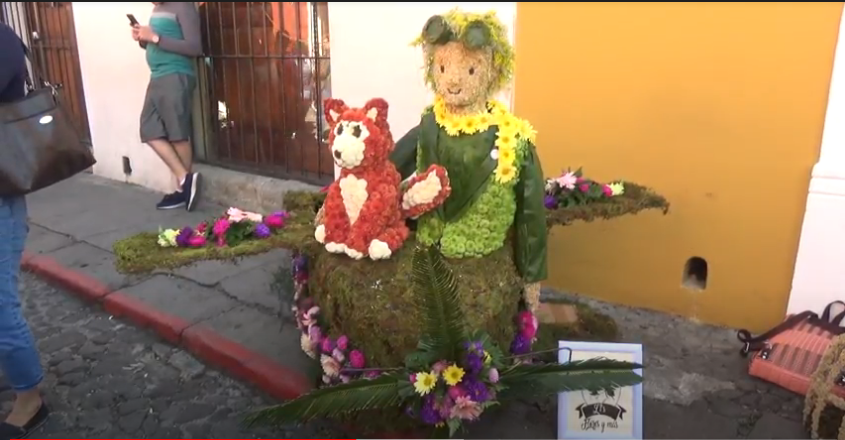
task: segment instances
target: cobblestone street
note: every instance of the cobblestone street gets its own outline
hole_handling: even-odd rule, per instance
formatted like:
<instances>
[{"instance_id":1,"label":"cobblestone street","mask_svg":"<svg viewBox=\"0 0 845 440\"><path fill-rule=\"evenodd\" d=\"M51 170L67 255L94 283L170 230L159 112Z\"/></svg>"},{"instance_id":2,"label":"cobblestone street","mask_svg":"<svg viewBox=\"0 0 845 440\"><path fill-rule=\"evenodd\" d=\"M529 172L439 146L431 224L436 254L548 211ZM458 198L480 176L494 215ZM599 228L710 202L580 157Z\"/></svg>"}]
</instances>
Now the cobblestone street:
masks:
<instances>
[{"instance_id":1,"label":"cobblestone street","mask_svg":"<svg viewBox=\"0 0 845 440\"><path fill-rule=\"evenodd\" d=\"M31 437L38 438L317 438L326 436L312 430L297 429L284 432L270 432L259 429L246 430L239 425L244 413L268 402L255 391L213 370L208 369L184 351L159 343L153 334L110 318L108 314L83 303L67 293L58 291L31 274L21 273L21 288L27 317L39 342L43 362L48 369L44 389L53 413L47 424ZM2 413L6 413L13 399L7 385L0 395Z\"/></svg>"}]
</instances>

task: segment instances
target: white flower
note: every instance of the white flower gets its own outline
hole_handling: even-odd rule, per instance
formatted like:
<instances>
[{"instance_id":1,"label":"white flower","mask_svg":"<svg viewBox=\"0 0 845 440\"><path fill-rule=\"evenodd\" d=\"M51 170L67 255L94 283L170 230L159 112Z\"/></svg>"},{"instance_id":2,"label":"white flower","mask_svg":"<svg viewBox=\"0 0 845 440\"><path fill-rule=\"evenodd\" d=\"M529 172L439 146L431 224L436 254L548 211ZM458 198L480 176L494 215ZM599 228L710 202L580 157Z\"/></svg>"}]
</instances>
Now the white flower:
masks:
<instances>
[{"instance_id":1,"label":"white flower","mask_svg":"<svg viewBox=\"0 0 845 440\"><path fill-rule=\"evenodd\" d=\"M616 183L611 183L607 185L610 188L612 196L616 196L624 194L624 183L622 182L614 182Z\"/></svg>"},{"instance_id":2,"label":"white flower","mask_svg":"<svg viewBox=\"0 0 845 440\"><path fill-rule=\"evenodd\" d=\"M303 333L301 336L301 347L304 353L313 359L316 359L315 347L307 333Z\"/></svg>"},{"instance_id":3,"label":"white flower","mask_svg":"<svg viewBox=\"0 0 845 440\"><path fill-rule=\"evenodd\" d=\"M338 377L340 373L341 367L340 363L332 357L327 355L323 354L320 359L321 365L324 372L327 377L333 378Z\"/></svg>"}]
</instances>

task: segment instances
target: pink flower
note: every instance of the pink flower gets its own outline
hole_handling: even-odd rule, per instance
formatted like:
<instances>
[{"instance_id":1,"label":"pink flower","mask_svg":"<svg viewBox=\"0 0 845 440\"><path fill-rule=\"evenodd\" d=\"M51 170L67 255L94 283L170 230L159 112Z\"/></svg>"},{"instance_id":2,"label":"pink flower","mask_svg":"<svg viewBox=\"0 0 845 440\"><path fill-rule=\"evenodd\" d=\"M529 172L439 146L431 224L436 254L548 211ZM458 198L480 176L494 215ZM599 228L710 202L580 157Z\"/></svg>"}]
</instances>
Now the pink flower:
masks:
<instances>
[{"instance_id":1,"label":"pink flower","mask_svg":"<svg viewBox=\"0 0 845 440\"><path fill-rule=\"evenodd\" d=\"M376 370L372 370L364 373L364 376L369 379L375 378L379 376L380 374L380 372Z\"/></svg>"},{"instance_id":2,"label":"pink flower","mask_svg":"<svg viewBox=\"0 0 845 440\"><path fill-rule=\"evenodd\" d=\"M451 417L470 421L475 420L481 415L481 407L475 402L466 397L463 396L456 399L451 411Z\"/></svg>"},{"instance_id":3,"label":"pink flower","mask_svg":"<svg viewBox=\"0 0 845 440\"><path fill-rule=\"evenodd\" d=\"M217 245L221 246L225 245L225 232L230 228L230 223L226 218L221 218L216 221L212 229L213 234L217 239Z\"/></svg>"},{"instance_id":4,"label":"pink flower","mask_svg":"<svg viewBox=\"0 0 845 440\"><path fill-rule=\"evenodd\" d=\"M581 183L585 181L586 181L586 179L582 177L577 177L576 179L576 183Z\"/></svg>"},{"instance_id":5,"label":"pink flower","mask_svg":"<svg viewBox=\"0 0 845 440\"><path fill-rule=\"evenodd\" d=\"M579 189L581 192L585 192L585 193L589 191L590 187L588 184L584 183L579 185Z\"/></svg>"},{"instance_id":6,"label":"pink flower","mask_svg":"<svg viewBox=\"0 0 845 440\"><path fill-rule=\"evenodd\" d=\"M497 369L495 368L491 368L488 372L488 378L489 382L494 384L499 382L499 373Z\"/></svg>"},{"instance_id":7,"label":"pink flower","mask_svg":"<svg viewBox=\"0 0 845 440\"><path fill-rule=\"evenodd\" d=\"M573 172L568 172L563 175L557 178L556 180L558 184L561 188L565 188L570 190L574 189L576 182L577 184L577 179Z\"/></svg>"},{"instance_id":8,"label":"pink flower","mask_svg":"<svg viewBox=\"0 0 845 440\"><path fill-rule=\"evenodd\" d=\"M350 376L346 375L340 375L340 379L342 383L349 383L351 379Z\"/></svg>"},{"instance_id":9,"label":"pink flower","mask_svg":"<svg viewBox=\"0 0 845 440\"><path fill-rule=\"evenodd\" d=\"M341 335L337 340L337 347L342 350L347 350L349 341L347 336L345 335Z\"/></svg>"},{"instance_id":10,"label":"pink flower","mask_svg":"<svg viewBox=\"0 0 845 440\"><path fill-rule=\"evenodd\" d=\"M323 352L329 354L330 352L331 354L334 349L335 345L334 346L334 341L330 338L326 338L322 340L321 344L321 348Z\"/></svg>"},{"instance_id":11,"label":"pink flower","mask_svg":"<svg viewBox=\"0 0 845 440\"><path fill-rule=\"evenodd\" d=\"M311 325L308 330L309 337L314 344L320 344L322 341L322 333L320 327L315 325Z\"/></svg>"},{"instance_id":12,"label":"pink flower","mask_svg":"<svg viewBox=\"0 0 845 440\"><path fill-rule=\"evenodd\" d=\"M610 197L613 195L613 190L607 185L603 185L602 191L605 196Z\"/></svg>"},{"instance_id":13,"label":"pink flower","mask_svg":"<svg viewBox=\"0 0 845 440\"><path fill-rule=\"evenodd\" d=\"M361 351L357 350L352 350L349 354L349 359L351 367L357 369L364 368L365 364L365 359L364 355Z\"/></svg>"},{"instance_id":14,"label":"pink flower","mask_svg":"<svg viewBox=\"0 0 845 440\"><path fill-rule=\"evenodd\" d=\"M536 335L538 327L538 321L536 317L529 311L521 311L518 316L518 326L523 336L529 339L533 339Z\"/></svg>"},{"instance_id":15,"label":"pink flower","mask_svg":"<svg viewBox=\"0 0 845 440\"><path fill-rule=\"evenodd\" d=\"M230 207L226 213L227 218L228 216L228 221L234 223L238 223L247 218L246 213L238 208Z\"/></svg>"},{"instance_id":16,"label":"pink flower","mask_svg":"<svg viewBox=\"0 0 845 440\"><path fill-rule=\"evenodd\" d=\"M252 221L250 222L261 223L263 220L263 215L259 214L260 213L248 212L243 212L243 213L247 220Z\"/></svg>"},{"instance_id":17,"label":"pink flower","mask_svg":"<svg viewBox=\"0 0 845 440\"><path fill-rule=\"evenodd\" d=\"M284 218L281 216L275 215L271 215L264 218L264 224L271 228L276 229L281 228L285 225Z\"/></svg>"},{"instance_id":18,"label":"pink flower","mask_svg":"<svg viewBox=\"0 0 845 440\"><path fill-rule=\"evenodd\" d=\"M324 384L329 384L331 383L331 379L330 377L326 375L322 375L322 380Z\"/></svg>"},{"instance_id":19,"label":"pink flower","mask_svg":"<svg viewBox=\"0 0 845 440\"><path fill-rule=\"evenodd\" d=\"M448 394L452 399L456 399L460 397L465 396L466 394L464 390L460 385L455 385L457 386L451 386L448 390Z\"/></svg>"},{"instance_id":20,"label":"pink flower","mask_svg":"<svg viewBox=\"0 0 845 440\"><path fill-rule=\"evenodd\" d=\"M204 234L206 231L208 227L208 223L206 222L200 222L195 229L196 232L200 234Z\"/></svg>"},{"instance_id":21,"label":"pink flower","mask_svg":"<svg viewBox=\"0 0 845 440\"><path fill-rule=\"evenodd\" d=\"M432 369L435 374L439 374L443 372L449 365L446 361L440 361L436 362L432 367Z\"/></svg>"},{"instance_id":22,"label":"pink flower","mask_svg":"<svg viewBox=\"0 0 845 440\"><path fill-rule=\"evenodd\" d=\"M195 236L191 236L188 240L188 245L191 247L202 247L206 245L206 238L202 235L193 235Z\"/></svg>"},{"instance_id":23,"label":"pink flower","mask_svg":"<svg viewBox=\"0 0 845 440\"><path fill-rule=\"evenodd\" d=\"M416 374L410 374L409 376L409 380L412 384L416 382Z\"/></svg>"},{"instance_id":24,"label":"pink flower","mask_svg":"<svg viewBox=\"0 0 845 440\"><path fill-rule=\"evenodd\" d=\"M337 377L340 374L341 366L339 362L330 356L326 355L322 355L320 359L321 365L326 376L333 378Z\"/></svg>"},{"instance_id":25,"label":"pink flower","mask_svg":"<svg viewBox=\"0 0 845 440\"><path fill-rule=\"evenodd\" d=\"M338 361L340 363L342 363L346 360L345 356L341 350L337 348L335 348L332 352L332 357Z\"/></svg>"},{"instance_id":26,"label":"pink flower","mask_svg":"<svg viewBox=\"0 0 845 440\"><path fill-rule=\"evenodd\" d=\"M454 401L449 395L445 396L439 401L435 404L435 408L437 409L440 415L443 419L447 419L450 417L452 409L454 406Z\"/></svg>"}]
</instances>

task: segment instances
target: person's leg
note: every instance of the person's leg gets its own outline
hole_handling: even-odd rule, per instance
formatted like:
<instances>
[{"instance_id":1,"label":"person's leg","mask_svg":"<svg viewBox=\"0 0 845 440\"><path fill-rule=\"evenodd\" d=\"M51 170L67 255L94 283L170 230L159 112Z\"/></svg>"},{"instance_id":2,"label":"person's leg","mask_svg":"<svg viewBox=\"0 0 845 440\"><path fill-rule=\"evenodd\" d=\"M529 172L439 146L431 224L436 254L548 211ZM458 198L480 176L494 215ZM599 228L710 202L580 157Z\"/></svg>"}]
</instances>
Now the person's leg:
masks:
<instances>
[{"instance_id":1,"label":"person's leg","mask_svg":"<svg viewBox=\"0 0 845 440\"><path fill-rule=\"evenodd\" d=\"M193 95L195 84L195 78L189 75L181 74L176 74L162 77L162 90L167 90L167 94L161 97L157 104L158 111L170 141L186 172L184 180L180 179L181 190L184 194L186 206L189 211L193 209L198 198L199 180L199 173L191 171L192 163L192 147L190 142L192 135L192 115Z\"/></svg>"},{"instance_id":2,"label":"person's leg","mask_svg":"<svg viewBox=\"0 0 845 440\"><path fill-rule=\"evenodd\" d=\"M163 118L160 113L161 102L165 100L167 93L167 81L163 81L164 77L151 79L148 87L140 120L140 134L141 140L149 145L162 160L179 182L183 181L188 172L182 162L174 148L168 140L168 135ZM171 209L185 206L184 196L177 191L165 195L157 205L157 209Z\"/></svg>"},{"instance_id":3,"label":"person's leg","mask_svg":"<svg viewBox=\"0 0 845 440\"><path fill-rule=\"evenodd\" d=\"M16 427L31 427L33 421L40 412L43 403L37 387L43 379L43 372L33 336L23 316L18 290L18 278L21 259L28 229L26 203L23 197L0 198L0 368L16 393L16 400L12 410L5 422Z\"/></svg>"}]
</instances>

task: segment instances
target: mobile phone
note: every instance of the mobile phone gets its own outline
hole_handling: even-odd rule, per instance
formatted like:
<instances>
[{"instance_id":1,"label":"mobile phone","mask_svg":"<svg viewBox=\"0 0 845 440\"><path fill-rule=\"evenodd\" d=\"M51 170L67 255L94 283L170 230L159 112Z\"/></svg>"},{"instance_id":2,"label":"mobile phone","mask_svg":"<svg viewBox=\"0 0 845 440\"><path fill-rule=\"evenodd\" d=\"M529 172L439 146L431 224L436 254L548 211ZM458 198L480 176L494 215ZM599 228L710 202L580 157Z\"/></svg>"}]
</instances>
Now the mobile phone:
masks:
<instances>
[{"instance_id":1,"label":"mobile phone","mask_svg":"<svg viewBox=\"0 0 845 440\"><path fill-rule=\"evenodd\" d=\"M133 14L126 14L126 15L129 20L131 26L135 26L139 24L139 23Z\"/></svg>"}]
</instances>

